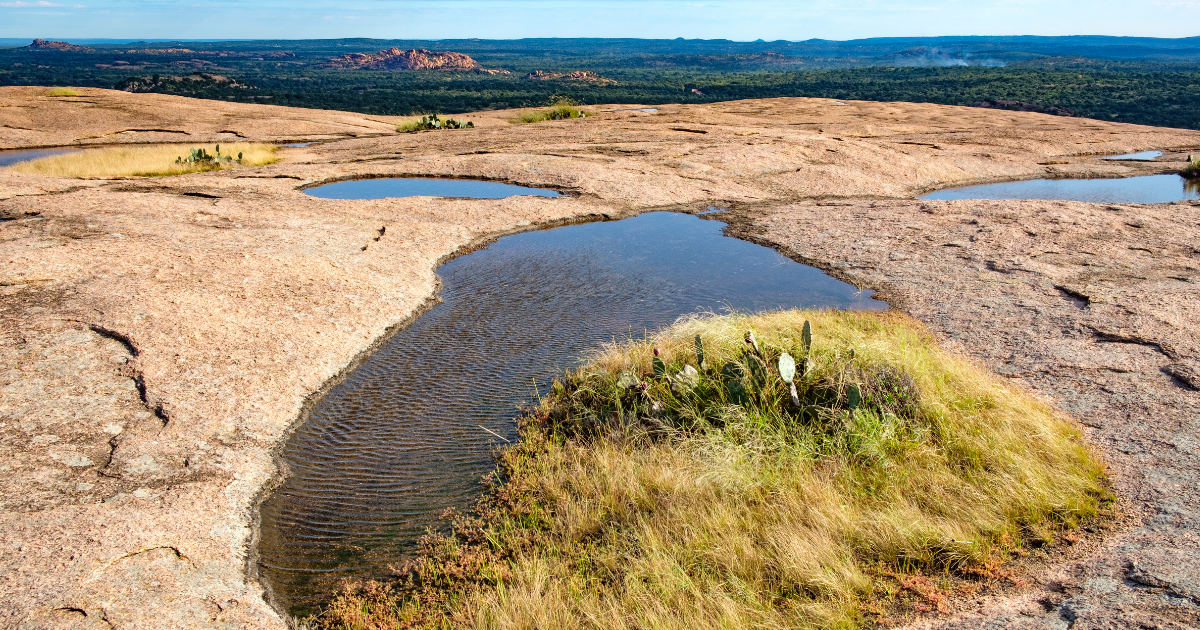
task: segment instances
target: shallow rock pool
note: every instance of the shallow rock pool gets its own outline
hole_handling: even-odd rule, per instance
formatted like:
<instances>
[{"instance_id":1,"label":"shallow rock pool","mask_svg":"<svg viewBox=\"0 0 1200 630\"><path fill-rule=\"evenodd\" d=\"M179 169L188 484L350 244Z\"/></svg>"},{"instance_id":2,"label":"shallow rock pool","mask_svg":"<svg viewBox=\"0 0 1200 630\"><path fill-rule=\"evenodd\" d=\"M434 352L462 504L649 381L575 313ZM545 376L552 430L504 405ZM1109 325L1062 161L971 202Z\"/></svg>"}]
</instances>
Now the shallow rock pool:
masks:
<instances>
[{"instance_id":1,"label":"shallow rock pool","mask_svg":"<svg viewBox=\"0 0 1200 630\"><path fill-rule=\"evenodd\" d=\"M1099 203L1163 203L1192 199L1200 199L1200 184L1177 175L1153 175L1114 179L1041 179L944 189L921 196L920 199L941 200L986 199L991 200L1014 199L1063 200Z\"/></svg>"},{"instance_id":2,"label":"shallow rock pool","mask_svg":"<svg viewBox=\"0 0 1200 630\"><path fill-rule=\"evenodd\" d=\"M392 178L359 179L322 185L304 190L306 194L320 198L358 200L420 196L475 198L493 199L524 195L559 197L564 195L554 190L528 187L500 182L467 179L403 177L405 178Z\"/></svg>"},{"instance_id":3,"label":"shallow rock pool","mask_svg":"<svg viewBox=\"0 0 1200 630\"><path fill-rule=\"evenodd\" d=\"M279 453L291 474L261 506L260 571L283 607L303 615L330 598L342 578L386 577L389 566L413 551L417 536L440 524L439 515L447 508L468 509L480 494L480 477L492 469L492 449L516 437L517 409L548 390L552 379L604 342L657 330L688 314L731 309L751 311L799 307L882 309L887 305L815 268L796 263L773 250L721 234L724 223L684 214L656 212L618 221L581 224L503 237L487 248L450 261L440 268L443 302L400 331L316 403L314 408Z\"/></svg>"}]
</instances>

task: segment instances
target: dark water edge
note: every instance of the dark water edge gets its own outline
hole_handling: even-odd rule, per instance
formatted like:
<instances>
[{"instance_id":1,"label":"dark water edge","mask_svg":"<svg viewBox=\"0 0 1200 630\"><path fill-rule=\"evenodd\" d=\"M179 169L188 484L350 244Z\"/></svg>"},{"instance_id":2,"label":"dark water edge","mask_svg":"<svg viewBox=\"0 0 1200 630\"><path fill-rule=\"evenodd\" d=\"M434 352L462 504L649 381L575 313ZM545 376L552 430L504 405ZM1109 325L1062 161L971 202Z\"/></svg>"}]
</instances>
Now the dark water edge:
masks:
<instances>
[{"instance_id":1,"label":"dark water edge","mask_svg":"<svg viewBox=\"0 0 1200 630\"><path fill-rule=\"evenodd\" d=\"M1040 179L944 189L920 196L923 200L966 200L970 199L991 200L1060 200L1099 203L1164 203L1200 198L1200 183L1175 175L1152 175L1115 179Z\"/></svg>"},{"instance_id":2,"label":"dark water edge","mask_svg":"<svg viewBox=\"0 0 1200 630\"><path fill-rule=\"evenodd\" d=\"M529 187L499 182L467 179L400 177L351 180L318 186L302 191L311 196L332 199L353 199L358 200L420 196L453 197L492 199L523 195L550 197L564 196L554 190Z\"/></svg>"},{"instance_id":3,"label":"dark water edge","mask_svg":"<svg viewBox=\"0 0 1200 630\"><path fill-rule=\"evenodd\" d=\"M480 497L480 478L494 468L493 449L516 436L515 416L566 369L577 366L589 351L613 339L642 336L691 313L818 307L884 309L886 304L811 267L794 262L771 249L722 235L723 222L661 211L619 221L582 224L503 237L486 249L449 261L439 269L443 301L391 338L321 399L279 452L291 475L260 506L259 571L283 607L300 617L329 601L343 579L387 578L389 565L413 553L417 536L443 525L438 516L447 508L467 509Z\"/></svg>"}]
</instances>

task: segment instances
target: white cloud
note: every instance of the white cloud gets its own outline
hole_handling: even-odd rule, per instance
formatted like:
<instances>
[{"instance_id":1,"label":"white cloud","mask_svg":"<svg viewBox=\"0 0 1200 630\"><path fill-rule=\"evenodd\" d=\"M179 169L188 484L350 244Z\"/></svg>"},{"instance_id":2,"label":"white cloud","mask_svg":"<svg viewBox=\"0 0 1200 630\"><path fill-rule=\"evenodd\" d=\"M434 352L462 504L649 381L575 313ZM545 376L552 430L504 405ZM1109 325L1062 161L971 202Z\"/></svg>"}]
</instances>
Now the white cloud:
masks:
<instances>
[{"instance_id":1,"label":"white cloud","mask_svg":"<svg viewBox=\"0 0 1200 630\"><path fill-rule=\"evenodd\" d=\"M22 8L29 7L59 7L63 5L53 3L43 0L36 2L26 2L22 1L12 2L4 2L0 3L0 7Z\"/></svg>"}]
</instances>

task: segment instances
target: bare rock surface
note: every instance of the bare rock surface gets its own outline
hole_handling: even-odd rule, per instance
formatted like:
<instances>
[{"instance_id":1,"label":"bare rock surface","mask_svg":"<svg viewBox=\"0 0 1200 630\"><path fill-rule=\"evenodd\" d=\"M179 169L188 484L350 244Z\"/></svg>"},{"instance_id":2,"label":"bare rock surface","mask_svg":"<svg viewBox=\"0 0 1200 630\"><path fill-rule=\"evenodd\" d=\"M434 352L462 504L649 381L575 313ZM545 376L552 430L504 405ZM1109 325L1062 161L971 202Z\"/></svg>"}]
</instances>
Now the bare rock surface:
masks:
<instances>
[{"instance_id":1,"label":"bare rock surface","mask_svg":"<svg viewBox=\"0 0 1200 630\"><path fill-rule=\"evenodd\" d=\"M652 209L738 208L735 229L862 285L881 289L893 303L926 321L948 343L1034 388L1078 416L1114 468L1117 489L1137 520L1094 555L1051 569L1036 596L979 603L978 627L1021 624L1019 608L1045 598L1031 622L1158 617L1186 626L1196 620L1197 341L1197 211L1195 205L1117 206L1047 202L918 202L912 195L938 186L1054 175L1119 176L1177 168L1175 154L1200 147L1200 134L1026 113L895 103L845 103L816 99L779 99L627 111L631 106L596 107L597 117L517 126L514 111L471 114L476 129L395 135L392 121L378 117L84 89L85 97L45 97L45 88L0 88L0 147L148 141L129 129L173 129L194 141L232 131L250 140L331 139L313 147L281 149L279 164L173 177L78 180L0 172L0 628L273 628L285 623L265 602L253 565L254 508L278 472L272 454L310 397L436 296L439 261L502 234L575 220L617 218ZM302 187L340 179L391 175L478 177L567 190L569 198L327 200L304 195ZM1165 149L1165 162L1102 162L1096 155Z\"/></svg>"},{"instance_id":2,"label":"bare rock surface","mask_svg":"<svg viewBox=\"0 0 1200 630\"><path fill-rule=\"evenodd\" d=\"M42 87L0 87L0 149L60 146L84 146L123 143L198 143L231 142L248 139L271 142L334 139L394 133L396 122L403 118L263 105L216 102L159 94L132 94L124 91L89 88L75 88L82 96L47 96L48 88Z\"/></svg>"}]
</instances>

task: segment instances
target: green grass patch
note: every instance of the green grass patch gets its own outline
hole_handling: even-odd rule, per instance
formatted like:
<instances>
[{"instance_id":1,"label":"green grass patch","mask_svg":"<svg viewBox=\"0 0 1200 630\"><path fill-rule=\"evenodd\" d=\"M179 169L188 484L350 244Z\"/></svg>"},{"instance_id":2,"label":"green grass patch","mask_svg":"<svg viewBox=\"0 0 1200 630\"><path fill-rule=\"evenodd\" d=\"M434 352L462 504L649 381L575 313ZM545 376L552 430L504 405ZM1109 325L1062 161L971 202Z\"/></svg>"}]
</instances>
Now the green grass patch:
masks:
<instances>
[{"instance_id":1,"label":"green grass patch","mask_svg":"<svg viewBox=\"0 0 1200 630\"><path fill-rule=\"evenodd\" d=\"M47 96L52 97L83 96L82 93L74 89L66 87L57 87L49 89L46 93Z\"/></svg>"},{"instance_id":2,"label":"green grass patch","mask_svg":"<svg viewBox=\"0 0 1200 630\"><path fill-rule=\"evenodd\" d=\"M522 113L515 122L522 124L534 123L552 120L563 120L587 117L592 114L578 108L577 103L569 99L554 99L549 109Z\"/></svg>"},{"instance_id":3,"label":"green grass patch","mask_svg":"<svg viewBox=\"0 0 1200 630\"><path fill-rule=\"evenodd\" d=\"M617 343L599 350L584 367L568 373L521 423L521 441L501 451L490 491L471 516L458 519L451 535L426 537L420 554L397 582L349 588L315 621L339 630L408 627L655 629L852 628L875 623L894 602L887 590L920 594L916 601L944 605L947 579L987 581L1012 554L1052 541L1099 514L1109 500L1103 469L1068 417L973 363L942 351L920 325L903 315L839 311L785 311L755 316L710 316L684 320L650 339Z\"/></svg>"}]
</instances>

